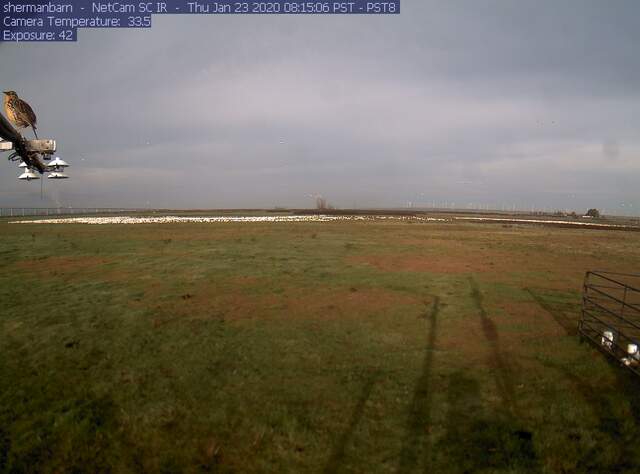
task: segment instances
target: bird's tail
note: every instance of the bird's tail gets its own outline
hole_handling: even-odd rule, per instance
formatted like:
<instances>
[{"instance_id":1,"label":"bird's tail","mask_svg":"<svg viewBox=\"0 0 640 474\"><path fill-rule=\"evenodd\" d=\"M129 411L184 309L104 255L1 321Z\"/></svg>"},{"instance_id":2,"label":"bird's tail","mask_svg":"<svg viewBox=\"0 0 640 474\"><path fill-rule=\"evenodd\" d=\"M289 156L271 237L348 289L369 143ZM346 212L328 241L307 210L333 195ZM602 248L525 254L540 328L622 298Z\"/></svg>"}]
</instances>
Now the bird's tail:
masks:
<instances>
[{"instance_id":1,"label":"bird's tail","mask_svg":"<svg viewBox=\"0 0 640 474\"><path fill-rule=\"evenodd\" d=\"M34 133L36 139L38 139L37 133L36 131L36 127L32 125L32 129Z\"/></svg>"}]
</instances>

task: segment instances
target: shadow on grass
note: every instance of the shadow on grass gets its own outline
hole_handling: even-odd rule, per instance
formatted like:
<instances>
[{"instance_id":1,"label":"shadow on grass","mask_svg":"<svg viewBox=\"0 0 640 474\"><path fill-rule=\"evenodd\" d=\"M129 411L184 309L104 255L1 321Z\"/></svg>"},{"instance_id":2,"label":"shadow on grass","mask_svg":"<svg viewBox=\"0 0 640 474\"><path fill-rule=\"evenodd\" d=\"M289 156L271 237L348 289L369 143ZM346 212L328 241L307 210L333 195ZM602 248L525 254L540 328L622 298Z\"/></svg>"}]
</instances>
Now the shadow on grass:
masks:
<instances>
[{"instance_id":1,"label":"shadow on grass","mask_svg":"<svg viewBox=\"0 0 640 474\"><path fill-rule=\"evenodd\" d=\"M502 404L501 410L488 412L484 410L478 382L462 371L458 371L450 376L447 393L448 407L446 433L438 442L434 451L434 464L436 468L454 472L469 473L488 470L516 470L516 472L538 472L540 467L534 444L533 433L524 427L520 417L514 385L514 379L516 372L508 358L502 352L499 334L496 326L489 316L484 303L484 298L475 279L471 277L469 281L471 291L470 295L479 316L483 336L489 348L489 363Z\"/></svg>"},{"instance_id":2,"label":"shadow on grass","mask_svg":"<svg viewBox=\"0 0 640 474\"><path fill-rule=\"evenodd\" d=\"M33 401L27 397L23 400L17 400L10 406L5 406L0 412L0 472L108 472L112 470L108 452L113 448L114 434L115 405L109 398L72 398L55 401L50 404L41 400ZM11 431L25 423L21 420L31 414L30 423L30 436L11 436ZM39 393L34 389L32 396Z\"/></svg>"},{"instance_id":3,"label":"shadow on grass","mask_svg":"<svg viewBox=\"0 0 640 474\"><path fill-rule=\"evenodd\" d=\"M565 451L573 456L577 472L638 472L640 468L640 457L636 448L636 441L640 435L640 380L612 360L608 360L617 377L614 386L598 387L573 372L563 365L547 361L543 365L558 371L569 381L579 395L589 406L597 422L595 431L584 433L580 431L567 431ZM629 403L628 418L625 410L620 410L616 413L615 404L619 402L616 395L622 395Z\"/></svg>"},{"instance_id":4,"label":"shadow on grass","mask_svg":"<svg viewBox=\"0 0 640 474\"><path fill-rule=\"evenodd\" d=\"M323 471L327 474L338 472L340 466L344 460L346 452L346 448L352 437L357 426L361 421L366 403L369 399L377 378L377 374L372 374L367 380L364 386L357 404L353 412L347 428L340 437L333 448L331 455Z\"/></svg>"},{"instance_id":5,"label":"shadow on grass","mask_svg":"<svg viewBox=\"0 0 640 474\"><path fill-rule=\"evenodd\" d=\"M559 325L563 328L567 335L574 336L578 334L578 326L579 316L573 317L567 316L567 311L571 310L575 311L576 306L574 302L567 301L566 295L551 295L541 290L534 290L530 288L525 288L525 290L546 312L550 314Z\"/></svg>"},{"instance_id":6,"label":"shadow on grass","mask_svg":"<svg viewBox=\"0 0 640 474\"><path fill-rule=\"evenodd\" d=\"M421 375L415 388L407 421L406 434L400 456L397 472L402 474L418 467L421 448L424 440L424 451L423 456L425 467L425 471L429 472L430 458L430 449L427 441L431 415L432 394L430 388L430 383L433 360L434 348L437 332L437 321L440 308L440 297L435 297L432 307L426 316L429 324L427 341Z\"/></svg>"},{"instance_id":7,"label":"shadow on grass","mask_svg":"<svg viewBox=\"0 0 640 474\"><path fill-rule=\"evenodd\" d=\"M455 472L466 473L495 469L501 470L512 469L524 470L528 472L536 472L538 465L537 457L534 448L532 433L522 428L510 417L488 417L482 408L480 391L478 382L460 370L450 376L447 393L448 412L446 433L438 442L435 456L440 460L440 465L455 466Z\"/></svg>"},{"instance_id":8,"label":"shadow on grass","mask_svg":"<svg viewBox=\"0 0 640 474\"><path fill-rule=\"evenodd\" d=\"M483 296L478 287L477 282L470 276L471 295L480 316L483 335L490 348L490 365L495 370L496 383L500 396L503 401L504 407L510 415L516 415L518 410L516 401L515 390L513 383L515 373L508 360L502 354L498 332L494 322L489 317L484 307Z\"/></svg>"}]
</instances>

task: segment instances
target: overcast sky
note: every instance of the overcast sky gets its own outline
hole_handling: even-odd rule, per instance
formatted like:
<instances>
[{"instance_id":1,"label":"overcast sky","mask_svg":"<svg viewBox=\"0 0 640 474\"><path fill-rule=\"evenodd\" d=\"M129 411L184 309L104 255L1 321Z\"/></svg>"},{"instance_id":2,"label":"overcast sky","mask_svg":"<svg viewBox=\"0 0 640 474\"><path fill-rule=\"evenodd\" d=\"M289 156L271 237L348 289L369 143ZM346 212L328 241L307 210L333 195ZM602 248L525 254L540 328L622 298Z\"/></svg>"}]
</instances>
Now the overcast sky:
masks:
<instances>
[{"instance_id":1,"label":"overcast sky","mask_svg":"<svg viewBox=\"0 0 640 474\"><path fill-rule=\"evenodd\" d=\"M60 156L71 163L71 180L45 183L45 201L40 201L40 183L17 181L18 168L0 154L0 206L63 205L189 208L313 206L312 195L320 194L337 207L396 206L444 203L458 207L478 206L585 210L594 206L611 213L640 213L640 1L447 1L403 0L400 16L154 16L152 30L80 30L77 44L0 44L0 88L17 90L37 111L40 137L57 139Z\"/></svg>"}]
</instances>

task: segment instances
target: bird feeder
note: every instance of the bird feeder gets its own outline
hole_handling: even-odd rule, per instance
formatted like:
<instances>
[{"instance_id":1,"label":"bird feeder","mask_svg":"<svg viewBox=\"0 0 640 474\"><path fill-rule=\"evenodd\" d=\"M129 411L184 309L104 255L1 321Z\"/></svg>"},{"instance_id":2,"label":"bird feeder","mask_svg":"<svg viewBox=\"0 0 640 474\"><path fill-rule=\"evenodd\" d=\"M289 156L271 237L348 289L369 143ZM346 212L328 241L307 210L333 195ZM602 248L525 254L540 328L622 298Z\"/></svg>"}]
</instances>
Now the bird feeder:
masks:
<instances>
[{"instance_id":1,"label":"bird feeder","mask_svg":"<svg viewBox=\"0 0 640 474\"><path fill-rule=\"evenodd\" d=\"M53 172L48 175L48 179L68 179L69 177L68 175L62 172Z\"/></svg>"},{"instance_id":2,"label":"bird feeder","mask_svg":"<svg viewBox=\"0 0 640 474\"><path fill-rule=\"evenodd\" d=\"M40 179L40 177L30 169L28 168L27 168L24 173L21 174L17 179L29 181L32 180Z\"/></svg>"},{"instance_id":3,"label":"bird feeder","mask_svg":"<svg viewBox=\"0 0 640 474\"><path fill-rule=\"evenodd\" d=\"M68 179L68 175L64 173L64 168L71 166L67 162L57 157L49 163L48 162L47 169L52 172L48 175L48 179Z\"/></svg>"},{"instance_id":4,"label":"bird feeder","mask_svg":"<svg viewBox=\"0 0 640 474\"><path fill-rule=\"evenodd\" d=\"M55 159L49 162L47 166L47 167L52 169L55 168L62 168L69 167L70 165L59 157L55 157Z\"/></svg>"}]
</instances>

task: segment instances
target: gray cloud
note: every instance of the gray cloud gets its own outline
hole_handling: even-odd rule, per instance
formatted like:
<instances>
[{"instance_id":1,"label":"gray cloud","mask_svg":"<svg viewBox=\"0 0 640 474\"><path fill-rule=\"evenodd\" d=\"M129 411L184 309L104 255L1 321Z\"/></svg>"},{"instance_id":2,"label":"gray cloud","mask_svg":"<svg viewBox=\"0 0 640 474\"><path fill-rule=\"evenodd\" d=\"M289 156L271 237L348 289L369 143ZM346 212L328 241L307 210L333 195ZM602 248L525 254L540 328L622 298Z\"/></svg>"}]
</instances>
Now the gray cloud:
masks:
<instances>
[{"instance_id":1,"label":"gray cloud","mask_svg":"<svg viewBox=\"0 0 640 474\"><path fill-rule=\"evenodd\" d=\"M640 61L636 52L640 5L633 1L501 2L422 2L404 0L402 15L389 17L155 17L152 31L81 30L78 44L0 44L0 86L19 90L37 109L42 134L59 140L61 156L71 162L72 181L47 184L49 201L78 206L233 207L313 205L308 194L321 193L338 206L387 206L436 201L563 208L599 207L619 211L640 207L637 122L640 110ZM0 175L0 205L39 205L39 185L15 180L16 169L6 162Z\"/></svg>"}]
</instances>

